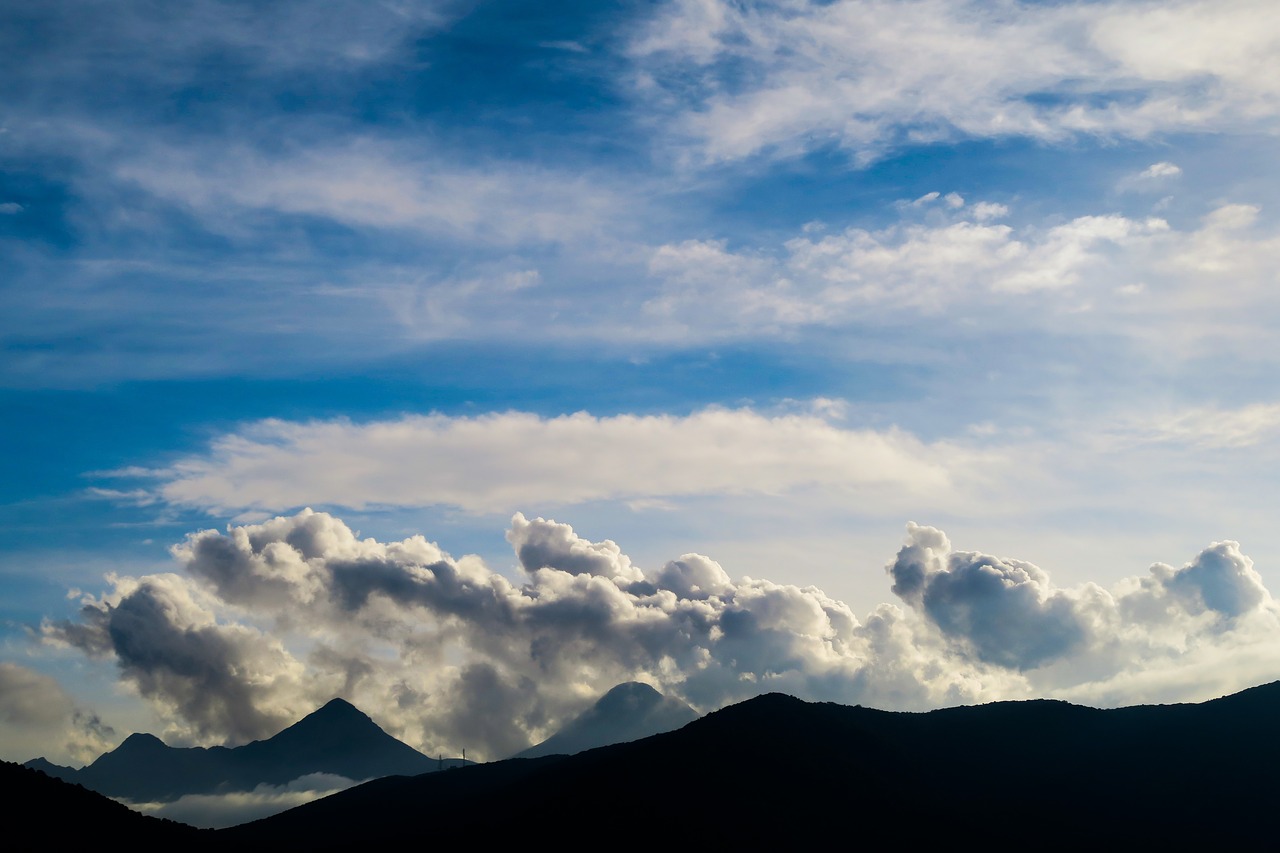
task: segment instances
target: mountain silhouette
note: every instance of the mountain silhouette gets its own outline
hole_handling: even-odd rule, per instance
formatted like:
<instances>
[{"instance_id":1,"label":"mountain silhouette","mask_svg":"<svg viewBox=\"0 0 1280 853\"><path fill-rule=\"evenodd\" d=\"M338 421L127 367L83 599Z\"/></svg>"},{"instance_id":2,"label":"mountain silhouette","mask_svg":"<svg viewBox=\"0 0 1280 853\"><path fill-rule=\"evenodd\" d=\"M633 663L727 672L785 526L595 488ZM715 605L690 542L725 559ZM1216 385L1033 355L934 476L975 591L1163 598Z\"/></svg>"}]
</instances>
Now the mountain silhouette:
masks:
<instances>
[{"instance_id":1,"label":"mountain silhouette","mask_svg":"<svg viewBox=\"0 0 1280 853\"><path fill-rule=\"evenodd\" d=\"M62 768L37 758L26 765L101 793L138 802L175 800L182 795L254 790L258 785L283 785L307 774L324 773L362 780L391 775L415 775L440 769L442 763L426 756L383 731L372 719L344 700L336 699L271 738L235 747L188 748L170 747L151 734L131 734L118 748L103 755L80 771ZM450 758L444 766L456 766L462 762Z\"/></svg>"},{"instance_id":2,"label":"mountain silhouette","mask_svg":"<svg viewBox=\"0 0 1280 853\"><path fill-rule=\"evenodd\" d=\"M502 761L413 778L382 778L257 822L218 831L219 843L327 848L418 841L517 841L526 843L538 833L577 845L624 833L675 846L896 843L1000 848L1162 846L1178 849L1275 845L1272 811L1280 793L1279 682L1210 702L1101 710L1050 700L999 703L918 713L888 712L769 694L717 711L672 732L579 753Z\"/></svg>"},{"instance_id":3,"label":"mountain silhouette","mask_svg":"<svg viewBox=\"0 0 1280 853\"><path fill-rule=\"evenodd\" d=\"M697 718L698 714L686 704L676 699L664 696L650 685L637 682L627 682L614 687L588 709L546 740L517 754L516 758L530 758L556 754L573 754L597 747L635 740L679 728Z\"/></svg>"},{"instance_id":4,"label":"mountain silhouette","mask_svg":"<svg viewBox=\"0 0 1280 853\"><path fill-rule=\"evenodd\" d=\"M161 845L171 845L176 849L205 849L215 842L211 831L201 830L176 822L143 815L102 795L44 773L38 769L0 760L0 784L8 817L6 836L15 847L63 849L72 847L97 848L109 840L161 849Z\"/></svg>"}]
</instances>

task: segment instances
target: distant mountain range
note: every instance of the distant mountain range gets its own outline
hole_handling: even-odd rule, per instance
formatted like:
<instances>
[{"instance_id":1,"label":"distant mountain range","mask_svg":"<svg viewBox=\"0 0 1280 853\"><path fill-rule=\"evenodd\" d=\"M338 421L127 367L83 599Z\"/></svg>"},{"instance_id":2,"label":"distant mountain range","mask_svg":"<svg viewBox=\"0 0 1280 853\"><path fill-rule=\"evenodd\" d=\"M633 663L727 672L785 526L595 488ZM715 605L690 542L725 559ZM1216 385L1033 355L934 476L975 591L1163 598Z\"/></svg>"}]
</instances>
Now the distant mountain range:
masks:
<instances>
[{"instance_id":1,"label":"distant mountain range","mask_svg":"<svg viewBox=\"0 0 1280 853\"><path fill-rule=\"evenodd\" d=\"M411 777L381 778L260 821L187 837L187 847L282 846L292 849L333 849L391 843L492 842L545 838L576 847L622 838L665 846L841 844L1010 848L1270 848L1276 844L1273 810L1280 795L1279 681L1210 702L1100 710L1047 700L997 703L920 713L899 713L765 695L712 713L672 732L579 753L507 760ZM43 809L71 816L88 807L66 793L42 791ZM133 824L128 840L161 840L173 825Z\"/></svg>"},{"instance_id":2,"label":"distant mountain range","mask_svg":"<svg viewBox=\"0 0 1280 853\"><path fill-rule=\"evenodd\" d=\"M327 773L358 781L396 775L412 776L471 763L455 758L440 760L425 755L387 734L369 717L345 700L336 699L273 737L237 747L186 748L170 747L151 734L131 734L120 746L81 769L56 765L40 757L27 762L24 766L106 795L135 802L169 802L185 795L250 791L261 785L283 785L308 774ZM619 685L551 738L521 754L526 757L559 753L570 754L591 748L640 738L679 727L698 715L681 701L665 697L649 685L631 682Z\"/></svg>"},{"instance_id":3,"label":"distant mountain range","mask_svg":"<svg viewBox=\"0 0 1280 853\"><path fill-rule=\"evenodd\" d=\"M80 770L51 764L41 758L27 762L26 766L106 795L141 802L171 801L187 794L222 793L253 790L259 785L282 785L309 774L327 773L358 781L392 775L416 775L442 769L442 763L417 751L383 731L372 719L344 700L336 699L272 737L237 747L185 748L171 747L149 734L132 734L118 747ZM460 759L446 759L443 767L461 765Z\"/></svg>"}]
</instances>

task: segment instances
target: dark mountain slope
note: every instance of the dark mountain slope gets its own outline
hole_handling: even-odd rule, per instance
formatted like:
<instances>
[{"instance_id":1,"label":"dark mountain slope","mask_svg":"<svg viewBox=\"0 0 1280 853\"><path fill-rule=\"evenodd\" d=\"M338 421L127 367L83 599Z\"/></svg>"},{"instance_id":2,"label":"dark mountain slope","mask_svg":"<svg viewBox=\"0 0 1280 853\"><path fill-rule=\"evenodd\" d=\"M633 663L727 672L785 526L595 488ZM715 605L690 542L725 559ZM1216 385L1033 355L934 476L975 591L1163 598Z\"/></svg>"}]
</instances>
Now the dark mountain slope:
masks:
<instances>
[{"instance_id":1,"label":"dark mountain slope","mask_svg":"<svg viewBox=\"0 0 1280 853\"><path fill-rule=\"evenodd\" d=\"M7 817L7 835L12 843L21 842L21 849L67 849L74 845L90 849L101 847L106 840L114 839L132 844L173 845L178 849L202 849L213 840L213 833L171 821L145 816L105 797L79 786L48 776L37 770L8 762L0 762L0 787Z\"/></svg>"},{"instance_id":2,"label":"dark mountain slope","mask_svg":"<svg viewBox=\"0 0 1280 853\"><path fill-rule=\"evenodd\" d=\"M427 776L379 780L268 819L218 833L232 843L304 843L321 847L420 840L527 840L542 837L572 844L622 836L668 844L727 844L866 843L878 838L904 843L1064 848L1070 846L1163 845L1174 848L1275 843L1270 809L1280 794L1280 746L1275 724L1280 718L1280 683L1203 704L1097 710L1055 701L1010 702L913 714L805 702L775 693L732 706L669 733L564 757L506 761Z\"/></svg>"}]
</instances>

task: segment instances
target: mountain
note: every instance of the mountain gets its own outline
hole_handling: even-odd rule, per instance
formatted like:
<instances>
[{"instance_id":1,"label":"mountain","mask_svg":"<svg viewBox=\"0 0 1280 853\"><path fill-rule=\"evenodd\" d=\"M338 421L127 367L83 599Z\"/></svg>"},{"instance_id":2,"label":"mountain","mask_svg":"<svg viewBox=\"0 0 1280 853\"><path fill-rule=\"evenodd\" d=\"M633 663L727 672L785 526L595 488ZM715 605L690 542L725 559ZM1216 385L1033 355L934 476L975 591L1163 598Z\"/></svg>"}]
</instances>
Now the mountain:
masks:
<instances>
[{"instance_id":1,"label":"mountain","mask_svg":"<svg viewBox=\"0 0 1280 853\"><path fill-rule=\"evenodd\" d=\"M79 772L77 768L55 764L42 757L38 757L27 762L21 766L41 772L50 777L63 780L73 777Z\"/></svg>"},{"instance_id":2,"label":"mountain","mask_svg":"<svg viewBox=\"0 0 1280 853\"><path fill-rule=\"evenodd\" d=\"M668 845L787 845L814 843L934 845L1063 849L1160 845L1175 849L1275 846L1273 807L1280 795L1279 682L1211 702L1102 710L1049 700L998 703L920 713L887 712L769 694L717 711L672 732L566 756L514 759L413 778L382 778L263 820L219 831L219 843L327 847L420 841L521 841L540 836L579 845L623 836Z\"/></svg>"},{"instance_id":3,"label":"mountain","mask_svg":"<svg viewBox=\"0 0 1280 853\"><path fill-rule=\"evenodd\" d=\"M699 715L683 702L663 695L648 684L628 682L613 687L592 706L548 739L518 754L516 758L531 758L555 754L573 754L601 746L636 740L679 728L696 719Z\"/></svg>"},{"instance_id":4,"label":"mountain","mask_svg":"<svg viewBox=\"0 0 1280 853\"><path fill-rule=\"evenodd\" d=\"M11 847L62 849L73 847L99 848L108 840L125 841L133 845L141 843L155 849L170 845L175 849L200 849L214 840L212 832L140 814L102 795L48 775L36 769L0 760L0 788L4 793L7 829Z\"/></svg>"},{"instance_id":5,"label":"mountain","mask_svg":"<svg viewBox=\"0 0 1280 853\"><path fill-rule=\"evenodd\" d=\"M281 785L308 774L325 773L361 780L391 775L415 775L440 769L440 762L426 756L384 732L372 719L344 700L336 699L271 738L237 747L187 748L169 747L151 734L131 734L117 749L103 755L80 771L62 768L38 758L27 763L27 767L52 768L51 774L106 795L136 801L170 801L187 794L249 791L262 784ZM453 758L444 764L453 767L461 763Z\"/></svg>"}]
</instances>

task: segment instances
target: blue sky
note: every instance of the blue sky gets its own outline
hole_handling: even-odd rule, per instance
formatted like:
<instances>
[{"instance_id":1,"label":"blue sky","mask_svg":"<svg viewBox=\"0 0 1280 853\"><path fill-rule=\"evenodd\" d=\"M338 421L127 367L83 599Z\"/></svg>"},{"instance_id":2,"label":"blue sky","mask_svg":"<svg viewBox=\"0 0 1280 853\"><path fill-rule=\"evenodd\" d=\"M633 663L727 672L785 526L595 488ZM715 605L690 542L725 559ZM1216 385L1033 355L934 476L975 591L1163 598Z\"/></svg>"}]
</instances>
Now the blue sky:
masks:
<instances>
[{"instance_id":1,"label":"blue sky","mask_svg":"<svg viewBox=\"0 0 1280 853\"><path fill-rule=\"evenodd\" d=\"M487 2L99 4L0 4L0 394L6 452L0 484L0 705L4 758L82 761L139 727L191 744L257 737L342 693L428 753L467 737L475 755L514 753L620 680L639 677L706 710L771 686L818 698L909 708L1045 694L1097 704L1200 699L1272 678L1280 661L1279 552L1273 534L1280 410L1276 384L1280 207L1274 163L1280 22L1267 3L768 2L562 3ZM623 632L617 607L588 624L531 614L534 600L594 601L587 579L608 581L647 625L714 603L715 627L676 650ZM418 593L437 580L414 536L436 544L471 582L515 598L503 649L481 639L494 627ZM206 529L245 550L235 570L210 570L189 538ZM403 581L351 587L337 565L357 552ZM302 556L285 597L264 549L273 536ZM507 727L473 731L444 708L485 702ZM305 555L287 529L328 530ZM180 661L146 644L192 642Z\"/></svg>"}]
</instances>

